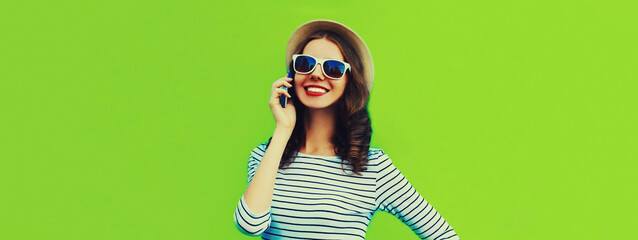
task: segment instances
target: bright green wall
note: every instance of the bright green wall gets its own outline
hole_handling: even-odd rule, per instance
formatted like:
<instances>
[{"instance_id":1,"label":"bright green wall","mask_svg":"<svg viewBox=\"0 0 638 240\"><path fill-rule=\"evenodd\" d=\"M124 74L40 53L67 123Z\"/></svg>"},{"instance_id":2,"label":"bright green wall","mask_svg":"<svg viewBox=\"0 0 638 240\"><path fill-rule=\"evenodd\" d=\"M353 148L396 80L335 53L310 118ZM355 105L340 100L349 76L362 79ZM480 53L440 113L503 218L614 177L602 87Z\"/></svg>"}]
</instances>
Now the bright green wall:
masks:
<instances>
[{"instance_id":1,"label":"bright green wall","mask_svg":"<svg viewBox=\"0 0 638 240\"><path fill-rule=\"evenodd\" d=\"M175 1L0 1L0 239L249 239L235 230L232 214L246 184L246 166L250 150L272 135L274 124L267 102L271 82L285 74L284 47L293 30L308 19L325 18L343 22L360 33L372 51L376 76L369 107L374 131L372 145L383 149L422 195L445 217L463 239L623 239L636 224L636 142L638 59L636 4L632 1L340 1ZM387 213L375 215L366 239L417 239L407 227Z\"/></svg>"}]
</instances>

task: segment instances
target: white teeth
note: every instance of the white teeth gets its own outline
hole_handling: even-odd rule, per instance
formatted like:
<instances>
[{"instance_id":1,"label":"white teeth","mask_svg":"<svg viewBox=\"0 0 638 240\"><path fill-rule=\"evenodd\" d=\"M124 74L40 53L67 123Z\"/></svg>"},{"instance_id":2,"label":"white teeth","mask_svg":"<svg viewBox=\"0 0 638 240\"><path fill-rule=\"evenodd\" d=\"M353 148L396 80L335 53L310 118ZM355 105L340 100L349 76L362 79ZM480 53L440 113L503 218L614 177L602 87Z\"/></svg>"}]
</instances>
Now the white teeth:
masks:
<instances>
[{"instance_id":1,"label":"white teeth","mask_svg":"<svg viewBox=\"0 0 638 240\"><path fill-rule=\"evenodd\" d=\"M313 92L326 93L327 91L325 89L316 87L307 87L307 89L309 92Z\"/></svg>"}]
</instances>

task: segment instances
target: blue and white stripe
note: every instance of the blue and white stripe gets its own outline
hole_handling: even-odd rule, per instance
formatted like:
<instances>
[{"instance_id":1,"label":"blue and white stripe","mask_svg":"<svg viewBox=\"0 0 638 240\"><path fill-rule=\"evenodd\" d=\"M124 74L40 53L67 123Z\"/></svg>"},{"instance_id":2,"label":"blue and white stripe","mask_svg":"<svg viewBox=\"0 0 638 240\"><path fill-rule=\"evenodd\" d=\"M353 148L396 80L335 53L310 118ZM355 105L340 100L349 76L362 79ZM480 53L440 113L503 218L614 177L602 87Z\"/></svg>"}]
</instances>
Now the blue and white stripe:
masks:
<instances>
[{"instance_id":1,"label":"blue and white stripe","mask_svg":"<svg viewBox=\"0 0 638 240\"><path fill-rule=\"evenodd\" d=\"M316 156L299 153L294 162L286 169L279 169L276 178L271 208L261 213L254 213L247 206L242 195L236 209L234 217L238 228L247 235L261 235L263 239L364 239L367 227L374 213L378 210L389 212L398 218L408 226L422 239L459 239L453 229L441 216L412 186L381 149L370 148L368 169L355 176L349 171L343 171L340 158L335 156ZM248 185L252 179L266 150L265 142L253 149L250 156L248 166Z\"/></svg>"}]
</instances>

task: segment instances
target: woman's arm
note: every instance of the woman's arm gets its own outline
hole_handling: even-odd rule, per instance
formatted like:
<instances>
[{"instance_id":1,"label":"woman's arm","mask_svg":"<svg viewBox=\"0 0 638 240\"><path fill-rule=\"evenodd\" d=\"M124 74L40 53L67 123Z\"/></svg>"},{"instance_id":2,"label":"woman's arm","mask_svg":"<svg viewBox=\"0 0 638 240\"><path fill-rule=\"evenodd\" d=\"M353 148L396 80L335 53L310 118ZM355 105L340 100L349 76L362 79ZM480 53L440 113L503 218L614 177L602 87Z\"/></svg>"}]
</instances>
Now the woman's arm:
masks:
<instances>
[{"instance_id":1,"label":"woman's arm","mask_svg":"<svg viewBox=\"0 0 638 240\"><path fill-rule=\"evenodd\" d=\"M280 88L285 86L292 87L292 78L286 77L276 80L272 85L269 103L276 125L270 144L265 153L257 170L243 195L248 207L255 211L260 212L264 211L270 208L274 189L274 184L280 161L288 141L292 134L296 121L296 112L291 99L288 103L286 108L282 108L279 102L279 96L284 94L289 97L287 90Z\"/></svg>"},{"instance_id":2,"label":"woman's arm","mask_svg":"<svg viewBox=\"0 0 638 240\"><path fill-rule=\"evenodd\" d=\"M282 156L288 141L292 134L296 121L296 112L292 98L287 104L285 109L280 105L279 96L284 95L290 98L288 91L280 87L292 87L292 78L285 77L275 81L271 87L271 94L269 100L269 105L276 123L275 131L267 149L255 149L249 158L248 186L241 198L236 209L234 217L238 228L247 234L254 235L259 235L265 231L270 225L271 218L270 209L273 195L276 176ZM258 150L262 153L254 153Z\"/></svg>"},{"instance_id":3,"label":"woman's arm","mask_svg":"<svg viewBox=\"0 0 638 240\"><path fill-rule=\"evenodd\" d=\"M389 157L381 151L379 170L377 181L377 202L379 209L391 213L412 229L414 233L422 239L432 239L443 240L460 239L453 229L447 222L433 207L432 205L423 198L397 168L393 164Z\"/></svg>"}]
</instances>

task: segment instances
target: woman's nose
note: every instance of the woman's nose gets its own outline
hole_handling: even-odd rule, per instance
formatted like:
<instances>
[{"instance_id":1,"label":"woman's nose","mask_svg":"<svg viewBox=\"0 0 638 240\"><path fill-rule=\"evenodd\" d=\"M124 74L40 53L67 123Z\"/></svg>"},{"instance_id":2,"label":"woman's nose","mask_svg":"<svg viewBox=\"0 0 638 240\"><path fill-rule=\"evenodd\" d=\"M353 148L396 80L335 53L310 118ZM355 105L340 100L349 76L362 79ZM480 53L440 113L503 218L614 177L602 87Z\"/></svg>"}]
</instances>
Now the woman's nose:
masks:
<instances>
[{"instance_id":1,"label":"woman's nose","mask_svg":"<svg viewBox=\"0 0 638 240\"><path fill-rule=\"evenodd\" d=\"M312 78L318 80L323 80L324 78L321 64L317 64L317 65L311 75Z\"/></svg>"}]
</instances>

